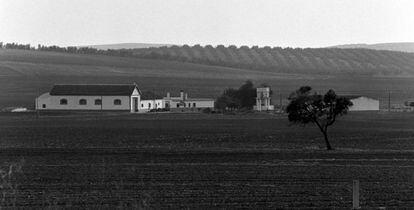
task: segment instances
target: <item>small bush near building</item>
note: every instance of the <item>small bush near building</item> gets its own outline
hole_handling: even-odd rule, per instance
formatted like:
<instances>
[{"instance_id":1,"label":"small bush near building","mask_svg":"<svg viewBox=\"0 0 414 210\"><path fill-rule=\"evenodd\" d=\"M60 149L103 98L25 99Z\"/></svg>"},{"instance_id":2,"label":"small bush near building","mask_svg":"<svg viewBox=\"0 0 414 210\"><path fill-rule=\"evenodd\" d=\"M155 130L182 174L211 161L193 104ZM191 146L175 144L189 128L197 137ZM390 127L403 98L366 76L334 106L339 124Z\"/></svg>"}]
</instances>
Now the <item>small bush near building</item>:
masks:
<instances>
[{"instance_id":1,"label":"small bush near building","mask_svg":"<svg viewBox=\"0 0 414 210\"><path fill-rule=\"evenodd\" d=\"M213 113L212 112L212 109L210 108L206 108L202 110L202 113L209 114Z\"/></svg>"}]
</instances>

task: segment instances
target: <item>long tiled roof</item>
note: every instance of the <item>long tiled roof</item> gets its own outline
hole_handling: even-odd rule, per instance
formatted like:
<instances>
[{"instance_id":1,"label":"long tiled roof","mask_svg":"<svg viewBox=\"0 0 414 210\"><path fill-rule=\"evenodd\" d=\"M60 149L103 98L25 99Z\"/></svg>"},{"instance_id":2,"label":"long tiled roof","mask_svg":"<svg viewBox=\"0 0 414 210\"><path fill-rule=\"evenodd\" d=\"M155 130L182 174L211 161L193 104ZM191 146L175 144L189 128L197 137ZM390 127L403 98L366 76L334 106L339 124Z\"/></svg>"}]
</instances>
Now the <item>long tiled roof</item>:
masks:
<instances>
[{"instance_id":1,"label":"long tiled roof","mask_svg":"<svg viewBox=\"0 0 414 210\"><path fill-rule=\"evenodd\" d=\"M123 85L109 84L95 84L91 85L87 84L71 84L69 85L54 85L51 91L50 90L50 95L68 95L91 96L128 96L132 95L133 91L138 86L134 85L129 85L121 84Z\"/></svg>"}]
</instances>

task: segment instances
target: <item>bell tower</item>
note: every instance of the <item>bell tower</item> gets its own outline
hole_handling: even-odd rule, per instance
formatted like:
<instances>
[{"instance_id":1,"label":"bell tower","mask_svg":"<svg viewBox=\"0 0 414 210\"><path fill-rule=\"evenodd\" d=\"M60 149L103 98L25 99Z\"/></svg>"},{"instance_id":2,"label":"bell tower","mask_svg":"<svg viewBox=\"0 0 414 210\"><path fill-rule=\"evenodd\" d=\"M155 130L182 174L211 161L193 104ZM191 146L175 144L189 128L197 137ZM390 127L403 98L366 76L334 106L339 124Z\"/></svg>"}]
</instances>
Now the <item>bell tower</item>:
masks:
<instances>
[{"instance_id":1,"label":"bell tower","mask_svg":"<svg viewBox=\"0 0 414 210\"><path fill-rule=\"evenodd\" d=\"M254 109L258 111L261 111L274 110L274 106L272 104L271 106L270 88L271 87L261 87L257 89L256 106L254 106Z\"/></svg>"}]
</instances>

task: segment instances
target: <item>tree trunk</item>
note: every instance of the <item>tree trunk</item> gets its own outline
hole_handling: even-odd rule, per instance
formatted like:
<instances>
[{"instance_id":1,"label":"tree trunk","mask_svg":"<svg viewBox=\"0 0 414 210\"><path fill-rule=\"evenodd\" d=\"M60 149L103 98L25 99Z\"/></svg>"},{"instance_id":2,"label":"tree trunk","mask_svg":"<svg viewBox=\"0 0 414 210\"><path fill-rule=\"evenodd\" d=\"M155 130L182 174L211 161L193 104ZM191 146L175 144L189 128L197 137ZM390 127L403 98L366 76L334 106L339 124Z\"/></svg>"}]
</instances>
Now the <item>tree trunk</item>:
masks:
<instances>
[{"instance_id":1,"label":"tree trunk","mask_svg":"<svg viewBox=\"0 0 414 210\"><path fill-rule=\"evenodd\" d=\"M329 142L327 132L323 132L324 137L327 149L328 150L332 150L332 148Z\"/></svg>"}]
</instances>

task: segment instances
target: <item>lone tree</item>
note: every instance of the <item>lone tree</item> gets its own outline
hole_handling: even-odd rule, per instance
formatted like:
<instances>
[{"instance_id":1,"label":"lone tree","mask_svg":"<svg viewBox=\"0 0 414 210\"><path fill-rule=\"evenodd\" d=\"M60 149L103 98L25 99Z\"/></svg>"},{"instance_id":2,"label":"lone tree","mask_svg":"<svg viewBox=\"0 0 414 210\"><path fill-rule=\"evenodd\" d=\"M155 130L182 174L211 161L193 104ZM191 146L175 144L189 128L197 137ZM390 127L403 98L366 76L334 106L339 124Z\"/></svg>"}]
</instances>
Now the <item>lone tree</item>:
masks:
<instances>
[{"instance_id":1,"label":"lone tree","mask_svg":"<svg viewBox=\"0 0 414 210\"><path fill-rule=\"evenodd\" d=\"M312 123L316 124L320 131L323 133L327 149L328 150L333 150L329 142L327 133L328 131L328 127L332 125L335 121L338 116L341 116L347 113L349 106L352 106L352 102L348 99L344 97L338 97L333 90L329 90L325 95L321 95L316 93L311 92L312 88L308 86L304 86L293 92L289 97L290 102L287 108L288 118L290 122L299 123L305 125L305 124Z\"/></svg>"}]
</instances>

